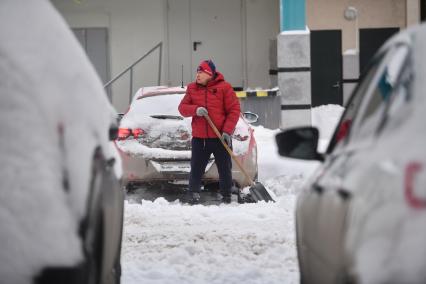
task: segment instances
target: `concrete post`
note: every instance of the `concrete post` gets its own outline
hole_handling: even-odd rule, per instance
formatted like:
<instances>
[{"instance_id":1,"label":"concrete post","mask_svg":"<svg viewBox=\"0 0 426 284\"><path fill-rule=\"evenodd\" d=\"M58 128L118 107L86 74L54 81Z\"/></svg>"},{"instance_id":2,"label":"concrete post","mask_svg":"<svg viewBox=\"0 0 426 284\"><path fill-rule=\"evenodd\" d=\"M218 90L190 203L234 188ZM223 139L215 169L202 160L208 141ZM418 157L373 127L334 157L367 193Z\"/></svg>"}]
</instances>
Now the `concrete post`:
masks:
<instances>
[{"instance_id":1,"label":"concrete post","mask_svg":"<svg viewBox=\"0 0 426 284\"><path fill-rule=\"evenodd\" d=\"M360 76L359 67L359 52L354 49L352 50L346 50L343 55L343 106L346 106L351 94L359 81L359 74Z\"/></svg>"},{"instance_id":2,"label":"concrete post","mask_svg":"<svg viewBox=\"0 0 426 284\"><path fill-rule=\"evenodd\" d=\"M407 0L406 3L406 23L407 27L412 25L419 24L421 20L420 17L420 4L421 6L420 0Z\"/></svg>"},{"instance_id":3,"label":"concrete post","mask_svg":"<svg viewBox=\"0 0 426 284\"><path fill-rule=\"evenodd\" d=\"M277 64L277 39L271 39L269 42L269 72L270 84L270 88L274 88L278 86L278 74L277 69L278 71Z\"/></svg>"},{"instance_id":4,"label":"concrete post","mask_svg":"<svg viewBox=\"0 0 426 284\"><path fill-rule=\"evenodd\" d=\"M278 66L278 84L281 96L281 122L280 127L284 129L293 127L311 125L311 85L310 40L310 33L305 24L305 0L280 0L281 22L281 32L277 38L278 44L277 48Z\"/></svg>"}]
</instances>

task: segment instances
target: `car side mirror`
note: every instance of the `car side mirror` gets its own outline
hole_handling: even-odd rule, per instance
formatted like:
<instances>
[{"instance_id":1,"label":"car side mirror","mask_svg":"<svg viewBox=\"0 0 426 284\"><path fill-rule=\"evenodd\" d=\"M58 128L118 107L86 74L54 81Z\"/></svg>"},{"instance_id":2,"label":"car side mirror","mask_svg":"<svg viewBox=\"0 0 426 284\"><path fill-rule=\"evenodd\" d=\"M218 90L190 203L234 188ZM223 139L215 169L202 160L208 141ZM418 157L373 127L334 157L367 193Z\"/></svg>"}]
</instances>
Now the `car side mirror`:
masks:
<instances>
[{"instance_id":1,"label":"car side mirror","mask_svg":"<svg viewBox=\"0 0 426 284\"><path fill-rule=\"evenodd\" d=\"M319 139L319 132L317 128L309 127L301 127L287 130L280 133L276 135L276 142L281 156L298 159L324 161L324 156L317 152L318 141Z\"/></svg>"},{"instance_id":2,"label":"car side mirror","mask_svg":"<svg viewBox=\"0 0 426 284\"><path fill-rule=\"evenodd\" d=\"M118 129L117 125L111 125L109 129L109 140L112 141L117 140L118 138Z\"/></svg>"},{"instance_id":3,"label":"car side mirror","mask_svg":"<svg viewBox=\"0 0 426 284\"><path fill-rule=\"evenodd\" d=\"M258 121L259 117L257 114L250 112L244 112L243 115L244 119L250 124L255 123Z\"/></svg>"}]
</instances>

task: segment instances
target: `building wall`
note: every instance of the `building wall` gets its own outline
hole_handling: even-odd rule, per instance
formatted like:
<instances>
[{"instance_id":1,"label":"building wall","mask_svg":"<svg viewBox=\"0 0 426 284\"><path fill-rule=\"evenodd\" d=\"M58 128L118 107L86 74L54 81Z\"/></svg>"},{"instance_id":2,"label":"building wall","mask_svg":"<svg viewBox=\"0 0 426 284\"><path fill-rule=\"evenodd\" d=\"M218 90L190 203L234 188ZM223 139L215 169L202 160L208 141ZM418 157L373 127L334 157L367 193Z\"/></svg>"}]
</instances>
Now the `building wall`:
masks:
<instances>
[{"instance_id":1,"label":"building wall","mask_svg":"<svg viewBox=\"0 0 426 284\"><path fill-rule=\"evenodd\" d=\"M406 8L407 12L406 25L408 26L419 23L420 21L420 0L406 0Z\"/></svg>"},{"instance_id":2,"label":"building wall","mask_svg":"<svg viewBox=\"0 0 426 284\"><path fill-rule=\"evenodd\" d=\"M63 16L71 27L107 27L109 31L110 66L111 77L119 73L159 42L164 40L164 19L163 15L164 11L163 1L145 0L123 0L119 1L107 0L83 0L79 1L57 0L51 1ZM136 89L140 86L151 85L158 80L158 52L149 57L135 69L134 78L134 85ZM114 84L112 100L113 104L119 112L125 111L128 105L130 92L129 87L129 77L125 76Z\"/></svg>"},{"instance_id":3,"label":"building wall","mask_svg":"<svg viewBox=\"0 0 426 284\"><path fill-rule=\"evenodd\" d=\"M269 72L269 58L270 40L276 39L276 38L279 33L279 0L246 0L247 38L247 42L246 46L247 50L247 74L248 78L247 87L251 88L264 87L262 88L269 87L270 83Z\"/></svg>"},{"instance_id":4,"label":"building wall","mask_svg":"<svg viewBox=\"0 0 426 284\"><path fill-rule=\"evenodd\" d=\"M356 21L349 21L344 18L344 11L349 6L355 7L358 11L358 29L363 28L378 28L395 27L406 28L406 0L317 0L306 0L307 16L307 24L311 30L342 29L342 50L356 49Z\"/></svg>"},{"instance_id":5,"label":"building wall","mask_svg":"<svg viewBox=\"0 0 426 284\"><path fill-rule=\"evenodd\" d=\"M78 1L66 0L50 0L72 28L104 27L108 28L109 34L110 62L111 78L119 73L162 40L167 45L167 9L166 0L123 0L119 1L109 0L82 0ZM243 41L245 61L245 87L255 88L260 87L269 87L269 40L275 38L279 31L279 0L242 0L242 7L245 16L243 22L244 35L240 35ZM133 79L134 83L134 91L143 86L157 84L158 72L158 52L155 52L135 68ZM127 75L114 84L112 102L118 111L122 112L126 110L129 102L129 76ZM167 84L169 72L167 66L167 46L163 46L162 84Z\"/></svg>"}]
</instances>

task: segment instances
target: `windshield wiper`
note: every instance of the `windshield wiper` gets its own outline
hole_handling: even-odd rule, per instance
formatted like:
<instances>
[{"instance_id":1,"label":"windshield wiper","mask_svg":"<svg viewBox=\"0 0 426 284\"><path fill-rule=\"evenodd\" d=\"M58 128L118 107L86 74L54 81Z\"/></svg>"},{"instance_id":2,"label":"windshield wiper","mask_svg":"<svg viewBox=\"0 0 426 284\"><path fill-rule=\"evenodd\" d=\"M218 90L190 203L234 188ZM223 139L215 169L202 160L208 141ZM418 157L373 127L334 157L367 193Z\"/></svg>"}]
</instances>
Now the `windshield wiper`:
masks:
<instances>
[{"instance_id":1,"label":"windshield wiper","mask_svg":"<svg viewBox=\"0 0 426 284\"><path fill-rule=\"evenodd\" d=\"M152 115L149 117L160 119L170 119L183 120L183 117L182 116L170 115Z\"/></svg>"}]
</instances>

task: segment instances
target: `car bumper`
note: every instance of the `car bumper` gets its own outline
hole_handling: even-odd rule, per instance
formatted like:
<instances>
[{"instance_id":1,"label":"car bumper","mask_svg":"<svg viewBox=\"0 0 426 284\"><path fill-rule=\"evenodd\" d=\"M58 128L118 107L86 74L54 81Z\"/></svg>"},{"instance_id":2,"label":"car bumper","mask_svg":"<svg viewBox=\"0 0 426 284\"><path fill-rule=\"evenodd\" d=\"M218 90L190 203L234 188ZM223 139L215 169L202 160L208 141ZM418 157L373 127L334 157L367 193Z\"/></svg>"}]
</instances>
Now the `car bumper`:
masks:
<instances>
[{"instance_id":1,"label":"car bumper","mask_svg":"<svg viewBox=\"0 0 426 284\"><path fill-rule=\"evenodd\" d=\"M132 183L136 184L141 183L149 183L171 181L188 181L190 172L190 159L146 159L142 156L130 155L120 151L121 156L123 163L123 180L124 184ZM210 159L206 167L206 171L202 178L202 182L204 183L219 182L219 175L215 164L214 159ZM250 183L239 169L237 165L233 162L232 174L233 178L240 186L244 187L250 185ZM254 179L256 174L256 169L251 165L239 158L243 165L246 166L248 172L251 178Z\"/></svg>"}]
</instances>

